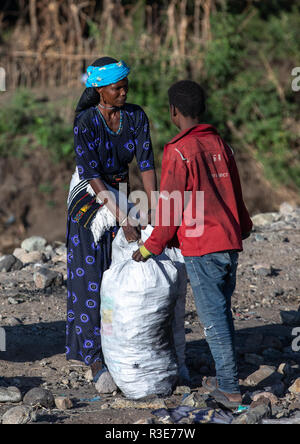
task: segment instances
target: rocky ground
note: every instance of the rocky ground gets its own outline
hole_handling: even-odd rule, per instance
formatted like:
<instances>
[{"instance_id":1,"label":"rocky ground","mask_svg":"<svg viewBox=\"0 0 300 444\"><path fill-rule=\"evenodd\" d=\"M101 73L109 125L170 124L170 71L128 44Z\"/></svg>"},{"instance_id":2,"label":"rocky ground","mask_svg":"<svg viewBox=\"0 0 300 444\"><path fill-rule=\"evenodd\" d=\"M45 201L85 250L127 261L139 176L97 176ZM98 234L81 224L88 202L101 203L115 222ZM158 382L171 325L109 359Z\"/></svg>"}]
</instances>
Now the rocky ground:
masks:
<instances>
[{"instance_id":1,"label":"rocky ground","mask_svg":"<svg viewBox=\"0 0 300 444\"><path fill-rule=\"evenodd\" d=\"M223 410L211 400L208 393L201 386L202 375L214 375L213 362L196 314L190 287L188 289L186 311L187 362L192 378L191 387L178 387L170 398L139 401L126 400L117 389L112 395L98 394L86 368L78 362L66 362L64 354L66 289L66 253L64 245L58 242L47 245L46 241L40 238L27 239L13 254L0 257L0 325L6 332L6 351L0 352L0 417L3 424L24 422L76 424L81 423L121 424L146 423L163 423L172 424L171 409L183 406L197 409L198 413L211 412L209 416L202 415L202 421L207 422L217 421L245 423L300 423L300 280L299 276L300 260L300 208L293 208L287 204L282 204L278 213L265 213L254 217L255 231L244 243L244 251L240 256L237 287L233 300L233 310L237 335L237 350L244 409L232 414ZM167 409L163 418L153 414L156 409ZM186 418L182 422L194 421Z\"/></svg>"}]
</instances>

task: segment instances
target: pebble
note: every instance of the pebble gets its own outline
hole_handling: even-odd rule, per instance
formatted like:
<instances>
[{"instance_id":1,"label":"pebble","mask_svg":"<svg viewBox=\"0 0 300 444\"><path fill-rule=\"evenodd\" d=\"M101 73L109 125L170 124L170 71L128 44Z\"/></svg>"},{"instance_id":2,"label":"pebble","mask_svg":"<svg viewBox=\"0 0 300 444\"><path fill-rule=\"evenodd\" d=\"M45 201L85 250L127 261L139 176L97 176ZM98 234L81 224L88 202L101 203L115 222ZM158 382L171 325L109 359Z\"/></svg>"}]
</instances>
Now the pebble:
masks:
<instances>
[{"instance_id":1,"label":"pebble","mask_svg":"<svg viewBox=\"0 0 300 444\"><path fill-rule=\"evenodd\" d=\"M254 264L253 267L254 273L260 276L267 276L271 275L271 269L269 265L265 264Z\"/></svg>"},{"instance_id":2,"label":"pebble","mask_svg":"<svg viewBox=\"0 0 300 444\"><path fill-rule=\"evenodd\" d=\"M286 376L289 376L293 374L293 369L292 369L290 364L286 363L281 363L278 368L277 371L279 373Z\"/></svg>"},{"instance_id":3,"label":"pebble","mask_svg":"<svg viewBox=\"0 0 300 444\"><path fill-rule=\"evenodd\" d=\"M56 407L60 410L65 410L70 409L73 407L73 403L71 399L66 397L57 397L54 399Z\"/></svg>"},{"instance_id":4,"label":"pebble","mask_svg":"<svg viewBox=\"0 0 300 444\"><path fill-rule=\"evenodd\" d=\"M208 398L209 397L205 395L203 396L197 393L193 393L188 396L184 397L184 398L181 403L181 405L193 407L198 408L207 408L207 404L206 401Z\"/></svg>"},{"instance_id":5,"label":"pebble","mask_svg":"<svg viewBox=\"0 0 300 444\"><path fill-rule=\"evenodd\" d=\"M190 387L186 386L177 386L174 392L175 395L181 395L189 393L191 393L191 391Z\"/></svg>"},{"instance_id":6,"label":"pebble","mask_svg":"<svg viewBox=\"0 0 300 444\"><path fill-rule=\"evenodd\" d=\"M0 402L11 402L13 403L22 401L22 396L20 390L16 387L10 387L4 388L6 387L0 387Z\"/></svg>"},{"instance_id":7,"label":"pebble","mask_svg":"<svg viewBox=\"0 0 300 444\"><path fill-rule=\"evenodd\" d=\"M92 370L90 369L88 370L87 370L84 376L86 381L88 382L92 382L93 380Z\"/></svg>"},{"instance_id":8,"label":"pebble","mask_svg":"<svg viewBox=\"0 0 300 444\"><path fill-rule=\"evenodd\" d=\"M8 301L9 304L13 305L17 305L19 302L15 299L11 297L9 297L7 301Z\"/></svg>"},{"instance_id":9,"label":"pebble","mask_svg":"<svg viewBox=\"0 0 300 444\"><path fill-rule=\"evenodd\" d=\"M31 389L29 392L28 391L25 395L23 400L25 404L32 405L30 406L35 406L39 405L46 408L50 408L53 407L54 403L54 397L50 391L39 387Z\"/></svg>"},{"instance_id":10,"label":"pebble","mask_svg":"<svg viewBox=\"0 0 300 444\"><path fill-rule=\"evenodd\" d=\"M112 393L117 390L117 387L113 379L108 371L107 371L103 373L102 373L95 385L97 392L103 394L107 394Z\"/></svg>"},{"instance_id":11,"label":"pebble","mask_svg":"<svg viewBox=\"0 0 300 444\"><path fill-rule=\"evenodd\" d=\"M300 378L297 378L294 383L290 386L288 390L289 390L290 393L299 394L300 394Z\"/></svg>"},{"instance_id":12,"label":"pebble","mask_svg":"<svg viewBox=\"0 0 300 444\"><path fill-rule=\"evenodd\" d=\"M32 408L31 407L22 405L23 406L20 406L14 407L5 412L3 416L2 417L2 424L27 424L27 423L36 421L36 415Z\"/></svg>"},{"instance_id":13,"label":"pebble","mask_svg":"<svg viewBox=\"0 0 300 444\"><path fill-rule=\"evenodd\" d=\"M250 406L250 409L253 409L257 407L257 406L264 405L271 406L271 402L270 401L267 397L263 396L259 397L261 398L256 399L258 400L252 402Z\"/></svg>"},{"instance_id":14,"label":"pebble","mask_svg":"<svg viewBox=\"0 0 300 444\"><path fill-rule=\"evenodd\" d=\"M254 402L260 400L262 398L266 398L272 403L270 404L274 404L278 403L278 399L273 393L264 391L266 392L261 392L256 394L253 396L253 400Z\"/></svg>"}]
</instances>

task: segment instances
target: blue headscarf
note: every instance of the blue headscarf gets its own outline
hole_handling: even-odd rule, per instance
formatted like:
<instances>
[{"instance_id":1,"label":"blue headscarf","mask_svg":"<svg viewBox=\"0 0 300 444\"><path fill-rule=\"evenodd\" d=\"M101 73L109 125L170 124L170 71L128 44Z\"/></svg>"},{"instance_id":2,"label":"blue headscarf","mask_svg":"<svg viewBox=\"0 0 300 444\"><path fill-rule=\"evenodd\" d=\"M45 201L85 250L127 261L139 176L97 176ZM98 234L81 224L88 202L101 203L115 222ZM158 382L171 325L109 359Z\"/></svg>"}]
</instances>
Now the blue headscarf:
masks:
<instances>
[{"instance_id":1,"label":"blue headscarf","mask_svg":"<svg viewBox=\"0 0 300 444\"><path fill-rule=\"evenodd\" d=\"M130 69L123 60L116 63L111 63L101 67L92 65L87 68L87 73L88 77L86 83L86 88L93 87L100 87L109 85L113 83L116 83L121 80L127 77L130 71Z\"/></svg>"}]
</instances>

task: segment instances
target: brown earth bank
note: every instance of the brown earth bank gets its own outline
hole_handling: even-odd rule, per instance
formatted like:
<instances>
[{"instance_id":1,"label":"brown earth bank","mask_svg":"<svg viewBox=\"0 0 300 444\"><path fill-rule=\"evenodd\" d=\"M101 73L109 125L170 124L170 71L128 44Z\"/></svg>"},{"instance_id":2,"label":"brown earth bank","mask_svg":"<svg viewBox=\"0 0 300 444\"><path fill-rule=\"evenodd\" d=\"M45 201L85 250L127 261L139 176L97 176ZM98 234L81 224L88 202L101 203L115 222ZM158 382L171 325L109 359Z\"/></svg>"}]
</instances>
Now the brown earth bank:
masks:
<instances>
[{"instance_id":1,"label":"brown earth bank","mask_svg":"<svg viewBox=\"0 0 300 444\"><path fill-rule=\"evenodd\" d=\"M4 423L16 420L11 410L17 406L23 409L22 421L37 424L132 424L138 422L151 424L174 423L167 414L163 419L152 413L159 408L169 409L181 406L210 411L211 415L204 418L203 422L213 422L213 415L220 414L224 422L253 423L300 423L300 280L299 275L300 253L300 209L283 204L278 213L260 214L254 217L255 229L251 236L244 242L244 250L240 255L236 289L232 303L232 307L237 335L237 352L240 383L245 411L239 414L229 412L214 403L209 394L201 385L203 376L214 375L214 364L197 315L190 286L187 293L185 328L187 342L186 361L192 377L190 386L178 387L171 396L140 401L129 401L117 390L112 394L99 394L89 378L86 367L77 362L67 362L64 356L66 307L66 256L65 246L58 242L42 243L38 250L28 253L19 248L13 252L20 259L7 271L0 271L0 326L5 328L7 343L7 352L0 352L0 416ZM37 278L42 267L52 273L48 283ZM4 268L7 258L0 258L0 266ZM190 419L184 418L181 423L194 422ZM39 388L38 392L32 392L32 388Z\"/></svg>"}]
</instances>

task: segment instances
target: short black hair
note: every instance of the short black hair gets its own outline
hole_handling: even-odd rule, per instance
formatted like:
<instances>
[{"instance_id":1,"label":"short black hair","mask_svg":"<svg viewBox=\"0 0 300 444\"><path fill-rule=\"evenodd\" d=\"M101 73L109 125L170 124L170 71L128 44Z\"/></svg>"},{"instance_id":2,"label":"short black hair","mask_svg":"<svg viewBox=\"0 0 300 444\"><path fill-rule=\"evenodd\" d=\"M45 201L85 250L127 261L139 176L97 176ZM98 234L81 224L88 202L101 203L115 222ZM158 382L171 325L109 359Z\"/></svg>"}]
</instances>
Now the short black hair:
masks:
<instances>
[{"instance_id":1,"label":"short black hair","mask_svg":"<svg viewBox=\"0 0 300 444\"><path fill-rule=\"evenodd\" d=\"M170 87L168 91L169 101L170 105L174 105L185 117L190 117L194 118L199 117L204 113L206 108L205 103L205 94L203 88L197 83L193 81L189 80L182 80L175 83Z\"/></svg>"}]
</instances>

